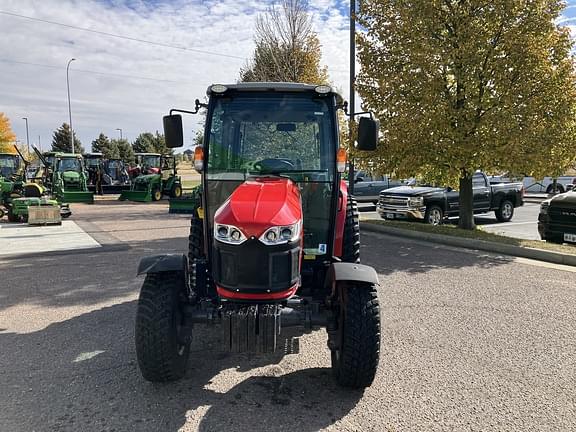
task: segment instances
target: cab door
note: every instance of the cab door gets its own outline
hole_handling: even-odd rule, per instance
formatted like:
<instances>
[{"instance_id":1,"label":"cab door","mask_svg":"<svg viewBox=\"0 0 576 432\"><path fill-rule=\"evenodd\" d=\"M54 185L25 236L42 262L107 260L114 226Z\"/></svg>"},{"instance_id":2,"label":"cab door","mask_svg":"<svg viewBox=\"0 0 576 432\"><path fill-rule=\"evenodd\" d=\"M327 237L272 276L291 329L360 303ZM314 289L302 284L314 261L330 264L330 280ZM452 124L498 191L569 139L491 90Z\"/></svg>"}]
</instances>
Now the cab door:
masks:
<instances>
[{"instance_id":1,"label":"cab door","mask_svg":"<svg viewBox=\"0 0 576 432\"><path fill-rule=\"evenodd\" d=\"M491 189L487 181L487 178L481 173L475 173L473 177L473 187L474 211L477 212L490 211Z\"/></svg>"}]
</instances>

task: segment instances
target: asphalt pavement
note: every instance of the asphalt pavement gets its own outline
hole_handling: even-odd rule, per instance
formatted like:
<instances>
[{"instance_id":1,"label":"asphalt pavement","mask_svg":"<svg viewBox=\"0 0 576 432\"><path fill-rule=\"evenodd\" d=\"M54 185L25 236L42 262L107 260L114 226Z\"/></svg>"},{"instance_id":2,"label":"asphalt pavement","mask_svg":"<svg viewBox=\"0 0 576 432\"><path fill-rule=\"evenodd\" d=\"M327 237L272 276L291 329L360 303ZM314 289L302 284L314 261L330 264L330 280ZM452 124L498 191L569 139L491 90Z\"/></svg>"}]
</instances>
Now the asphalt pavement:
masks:
<instances>
[{"instance_id":1,"label":"asphalt pavement","mask_svg":"<svg viewBox=\"0 0 576 432\"><path fill-rule=\"evenodd\" d=\"M494 212L476 215L475 222L478 226L482 226L484 230L509 237L531 240L541 240L537 228L537 223L540 204L536 203L525 203L522 207L516 208L513 218L510 222L502 223L497 221ZM371 204L359 204L361 220L372 219L381 219L376 210L375 206ZM457 218L450 218L447 223L457 223Z\"/></svg>"},{"instance_id":2,"label":"asphalt pavement","mask_svg":"<svg viewBox=\"0 0 576 432\"><path fill-rule=\"evenodd\" d=\"M568 431L576 429L576 376L573 362L576 355L576 292L574 269L373 234L362 233L362 261L377 269L381 284L379 291L382 319L382 349L380 367L374 384L363 392L339 388L332 379L325 331L318 330L301 338L300 355L268 356L231 355L219 351L215 333L196 327L188 374L180 382L158 385L145 382L138 371L134 350L134 321L136 300L142 279L134 276L140 256L163 252L184 252L187 246L188 217L166 214L166 205L111 205L78 206L73 220L100 244L102 248L33 255L19 259L0 258L0 431L311 431L487 431Z\"/></svg>"}]
</instances>

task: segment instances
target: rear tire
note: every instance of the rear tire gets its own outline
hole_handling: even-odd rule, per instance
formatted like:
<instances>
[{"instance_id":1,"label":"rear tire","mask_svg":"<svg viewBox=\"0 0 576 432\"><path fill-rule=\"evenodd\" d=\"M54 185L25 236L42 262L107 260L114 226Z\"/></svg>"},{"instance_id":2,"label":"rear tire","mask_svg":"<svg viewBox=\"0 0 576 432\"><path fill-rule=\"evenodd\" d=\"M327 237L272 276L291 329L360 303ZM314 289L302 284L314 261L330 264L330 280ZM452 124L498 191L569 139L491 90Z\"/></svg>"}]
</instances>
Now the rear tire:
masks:
<instances>
[{"instance_id":1,"label":"rear tire","mask_svg":"<svg viewBox=\"0 0 576 432\"><path fill-rule=\"evenodd\" d=\"M346 211L346 216L343 237L342 260L343 262L356 263L360 263L360 231L358 206L354 197L348 196Z\"/></svg>"},{"instance_id":2,"label":"rear tire","mask_svg":"<svg viewBox=\"0 0 576 432\"><path fill-rule=\"evenodd\" d=\"M194 259L204 258L204 243L203 228L202 219L199 218L194 214L191 219L191 224L190 229L189 240L188 257L189 263L193 263Z\"/></svg>"},{"instance_id":3,"label":"rear tire","mask_svg":"<svg viewBox=\"0 0 576 432\"><path fill-rule=\"evenodd\" d=\"M180 379L185 375L190 349L190 338L182 339L183 315L181 308L184 291L183 280L181 272L148 273L141 289L137 309L135 330L136 352L139 367L143 377L147 380L153 382L166 382Z\"/></svg>"},{"instance_id":4,"label":"rear tire","mask_svg":"<svg viewBox=\"0 0 576 432\"><path fill-rule=\"evenodd\" d=\"M514 214L514 204L509 200L503 200L500 204L499 208L495 212L496 217L499 222L509 222L512 218Z\"/></svg>"},{"instance_id":5,"label":"rear tire","mask_svg":"<svg viewBox=\"0 0 576 432\"><path fill-rule=\"evenodd\" d=\"M8 209L7 215L8 221L13 223L20 222L20 217L14 214L12 210L13 209Z\"/></svg>"},{"instance_id":6,"label":"rear tire","mask_svg":"<svg viewBox=\"0 0 576 432\"><path fill-rule=\"evenodd\" d=\"M340 307L338 323L340 346L331 351L332 369L337 382L342 386L356 388L365 388L372 384L378 368L380 348L380 317L379 304L375 285L368 286L353 286L343 289L343 295L344 299L340 298Z\"/></svg>"}]
</instances>

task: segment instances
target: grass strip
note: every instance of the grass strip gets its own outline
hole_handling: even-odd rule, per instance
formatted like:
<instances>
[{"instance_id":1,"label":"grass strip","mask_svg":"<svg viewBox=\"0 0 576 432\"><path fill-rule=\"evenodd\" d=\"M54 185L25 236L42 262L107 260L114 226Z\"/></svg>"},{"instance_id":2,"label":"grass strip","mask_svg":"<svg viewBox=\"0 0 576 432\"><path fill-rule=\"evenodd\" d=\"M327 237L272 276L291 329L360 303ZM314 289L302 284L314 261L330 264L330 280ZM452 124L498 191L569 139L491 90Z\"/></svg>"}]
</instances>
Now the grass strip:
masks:
<instances>
[{"instance_id":1,"label":"grass strip","mask_svg":"<svg viewBox=\"0 0 576 432\"><path fill-rule=\"evenodd\" d=\"M418 222L400 221L389 221L370 219L368 220L362 220L361 223L368 223L382 225L400 229L450 236L455 237L487 241L505 244L534 249L546 250L563 253L571 255L576 255L576 247L569 245L562 245L535 240L527 240L514 238L484 231L480 226L473 230L464 230L459 228L455 225L445 225L435 226Z\"/></svg>"}]
</instances>

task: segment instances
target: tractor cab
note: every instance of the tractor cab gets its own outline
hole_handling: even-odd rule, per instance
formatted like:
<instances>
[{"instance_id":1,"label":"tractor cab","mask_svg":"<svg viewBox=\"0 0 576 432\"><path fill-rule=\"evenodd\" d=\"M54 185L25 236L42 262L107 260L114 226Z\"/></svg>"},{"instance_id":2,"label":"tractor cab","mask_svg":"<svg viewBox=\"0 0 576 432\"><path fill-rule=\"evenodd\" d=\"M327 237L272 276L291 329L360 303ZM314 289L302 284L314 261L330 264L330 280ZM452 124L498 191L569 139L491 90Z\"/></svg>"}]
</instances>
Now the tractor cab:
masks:
<instances>
[{"instance_id":1,"label":"tractor cab","mask_svg":"<svg viewBox=\"0 0 576 432\"><path fill-rule=\"evenodd\" d=\"M335 377L344 386L365 387L371 384L377 368L380 339L380 321L376 288L378 281L375 269L359 264L360 238L357 205L341 178L346 166L346 151L339 145L338 110L345 110L346 103L331 87L291 83L244 83L230 85L214 85L208 88L208 105L196 101L196 111L172 110L164 119L166 143L170 148L183 146L182 117L171 112L194 113L206 108L203 146L195 149L194 168L202 174L198 210L192 217L187 256L165 255L143 258L138 272L147 274L141 293L136 325L137 351L140 368L145 378L154 381L175 379L183 375L189 350L189 336L193 324L220 325L224 350L236 352L272 352L298 345L292 336L284 336L283 327L296 327L304 331L326 327ZM363 116L358 125L358 150L373 150L377 146L378 126L375 120ZM148 308L157 292L158 308L167 308L156 316L172 315L174 326L168 330L153 320ZM157 339L171 332L161 355L174 357L156 364L150 359L159 358ZM160 299L168 291L172 302Z\"/></svg>"},{"instance_id":2,"label":"tractor cab","mask_svg":"<svg viewBox=\"0 0 576 432\"><path fill-rule=\"evenodd\" d=\"M21 170L21 163L20 158L17 154L7 153L0 153L0 176L7 180L11 179L19 174Z\"/></svg>"},{"instance_id":3,"label":"tractor cab","mask_svg":"<svg viewBox=\"0 0 576 432\"><path fill-rule=\"evenodd\" d=\"M102 175L103 153L88 153L84 155L84 160L88 176L87 180L87 184L89 188L95 188L99 181Z\"/></svg>"},{"instance_id":4,"label":"tractor cab","mask_svg":"<svg viewBox=\"0 0 576 432\"><path fill-rule=\"evenodd\" d=\"M156 174L160 173L161 169L161 158L162 158L160 154L150 153L142 153L144 154L139 154L140 158L141 173L145 175L152 174Z\"/></svg>"}]
</instances>

